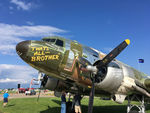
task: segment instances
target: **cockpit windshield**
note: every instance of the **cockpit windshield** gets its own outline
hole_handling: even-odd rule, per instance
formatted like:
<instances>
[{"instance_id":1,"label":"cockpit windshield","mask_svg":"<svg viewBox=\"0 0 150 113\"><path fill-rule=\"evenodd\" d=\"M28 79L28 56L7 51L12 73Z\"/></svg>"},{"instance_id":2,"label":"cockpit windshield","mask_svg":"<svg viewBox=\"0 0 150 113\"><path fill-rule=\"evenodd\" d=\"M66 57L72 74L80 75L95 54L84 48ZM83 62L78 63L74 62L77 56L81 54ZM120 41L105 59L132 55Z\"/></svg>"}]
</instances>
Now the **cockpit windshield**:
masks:
<instances>
[{"instance_id":1,"label":"cockpit windshield","mask_svg":"<svg viewBox=\"0 0 150 113\"><path fill-rule=\"evenodd\" d=\"M57 38L56 45L63 47L63 41L58 39Z\"/></svg>"},{"instance_id":2,"label":"cockpit windshield","mask_svg":"<svg viewBox=\"0 0 150 113\"><path fill-rule=\"evenodd\" d=\"M41 39L44 41L53 43L58 46L63 47L64 45L64 44L63 40L57 39Z\"/></svg>"}]
</instances>

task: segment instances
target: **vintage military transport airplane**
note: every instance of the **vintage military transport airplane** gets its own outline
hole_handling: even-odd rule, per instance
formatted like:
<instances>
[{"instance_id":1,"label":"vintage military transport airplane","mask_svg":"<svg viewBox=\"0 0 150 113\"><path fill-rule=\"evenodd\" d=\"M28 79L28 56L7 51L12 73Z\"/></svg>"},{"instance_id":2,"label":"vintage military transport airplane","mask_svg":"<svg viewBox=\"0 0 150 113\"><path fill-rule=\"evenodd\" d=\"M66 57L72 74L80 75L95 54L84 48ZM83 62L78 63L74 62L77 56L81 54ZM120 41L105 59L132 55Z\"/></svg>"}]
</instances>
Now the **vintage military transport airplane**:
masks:
<instances>
[{"instance_id":1,"label":"vintage military transport airplane","mask_svg":"<svg viewBox=\"0 0 150 113\"><path fill-rule=\"evenodd\" d=\"M89 104L88 113L92 113L93 107L94 94L97 96L111 97L114 101L119 103L123 103L126 97L128 97L128 102L127 113L131 112L134 105L131 105L131 101L136 99L140 100L141 104L140 106L135 105L141 113L145 113L145 109L144 102L146 98L150 97L150 78L146 75L127 65L115 59L118 54L130 44L130 40L128 39L125 40L107 55L95 49L82 45L76 41L74 41L60 37L54 36L50 37L46 37L39 41L32 40L30 41L25 41L21 42L16 46L16 50L19 56L27 63L31 66L36 69L41 73L44 73L44 77L41 79L41 74L39 74L39 80L41 80L41 86L48 89L55 91L55 94L64 90L73 94L77 92L82 95L89 95Z\"/></svg>"}]
</instances>

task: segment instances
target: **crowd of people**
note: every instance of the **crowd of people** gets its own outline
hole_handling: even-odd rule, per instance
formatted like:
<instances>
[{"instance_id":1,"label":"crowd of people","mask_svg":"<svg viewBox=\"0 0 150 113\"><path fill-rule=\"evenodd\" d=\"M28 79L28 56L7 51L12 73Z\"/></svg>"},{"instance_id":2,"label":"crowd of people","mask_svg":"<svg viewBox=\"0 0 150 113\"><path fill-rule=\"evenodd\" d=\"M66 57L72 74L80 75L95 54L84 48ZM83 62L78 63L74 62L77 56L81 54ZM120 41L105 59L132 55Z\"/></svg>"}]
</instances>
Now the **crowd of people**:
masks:
<instances>
[{"instance_id":1,"label":"crowd of people","mask_svg":"<svg viewBox=\"0 0 150 113\"><path fill-rule=\"evenodd\" d=\"M72 108L71 106L72 112L78 113L82 113L81 106L81 100L82 98L80 94L76 93L74 96L72 103ZM66 113L66 108L67 110L66 105L66 95L65 91L62 91L61 100L61 113Z\"/></svg>"},{"instance_id":2,"label":"crowd of people","mask_svg":"<svg viewBox=\"0 0 150 113\"><path fill-rule=\"evenodd\" d=\"M72 107L70 108L74 111L72 112L78 113L82 113L81 108L81 100L82 98L80 94L76 93L74 96L72 103ZM66 95L65 91L62 91L61 100L61 113L66 113L66 108L67 110L66 105ZM6 106L8 102L8 98L9 96L8 91L4 91L6 92L3 94L3 107L7 107Z\"/></svg>"}]
</instances>

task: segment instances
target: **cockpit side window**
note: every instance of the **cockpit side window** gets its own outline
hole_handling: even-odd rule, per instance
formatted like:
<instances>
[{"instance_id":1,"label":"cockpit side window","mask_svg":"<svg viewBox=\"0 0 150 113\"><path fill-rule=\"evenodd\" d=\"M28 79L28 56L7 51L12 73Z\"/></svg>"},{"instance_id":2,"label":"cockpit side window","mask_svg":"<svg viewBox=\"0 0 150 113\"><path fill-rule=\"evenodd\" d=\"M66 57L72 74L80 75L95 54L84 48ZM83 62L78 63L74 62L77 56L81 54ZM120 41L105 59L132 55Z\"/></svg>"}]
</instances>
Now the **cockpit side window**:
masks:
<instances>
[{"instance_id":1,"label":"cockpit side window","mask_svg":"<svg viewBox=\"0 0 150 113\"><path fill-rule=\"evenodd\" d=\"M63 41L58 39L57 40L55 44L61 47L65 46L64 45Z\"/></svg>"},{"instance_id":2,"label":"cockpit side window","mask_svg":"<svg viewBox=\"0 0 150 113\"><path fill-rule=\"evenodd\" d=\"M120 69L120 66L116 63L114 62L110 62L109 65L109 67L117 68Z\"/></svg>"},{"instance_id":3,"label":"cockpit side window","mask_svg":"<svg viewBox=\"0 0 150 113\"><path fill-rule=\"evenodd\" d=\"M55 39L43 39L43 41L50 42L55 42L57 40Z\"/></svg>"},{"instance_id":4,"label":"cockpit side window","mask_svg":"<svg viewBox=\"0 0 150 113\"><path fill-rule=\"evenodd\" d=\"M55 42L57 40L55 39L50 39L50 42Z\"/></svg>"}]
</instances>

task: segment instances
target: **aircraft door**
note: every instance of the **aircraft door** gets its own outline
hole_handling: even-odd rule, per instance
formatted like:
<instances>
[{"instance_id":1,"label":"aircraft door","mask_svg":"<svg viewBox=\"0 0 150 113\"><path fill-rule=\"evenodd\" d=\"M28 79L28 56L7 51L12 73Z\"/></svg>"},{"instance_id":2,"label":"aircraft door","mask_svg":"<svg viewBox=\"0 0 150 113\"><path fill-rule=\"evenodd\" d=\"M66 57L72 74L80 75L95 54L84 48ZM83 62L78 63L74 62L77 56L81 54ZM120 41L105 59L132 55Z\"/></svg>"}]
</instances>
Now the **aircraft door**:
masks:
<instances>
[{"instance_id":1,"label":"aircraft door","mask_svg":"<svg viewBox=\"0 0 150 113\"><path fill-rule=\"evenodd\" d=\"M71 48L70 49L74 52L75 56L75 57L80 56L82 56L82 45L77 42L71 42Z\"/></svg>"},{"instance_id":2,"label":"aircraft door","mask_svg":"<svg viewBox=\"0 0 150 113\"><path fill-rule=\"evenodd\" d=\"M73 71L73 68L75 64L76 58L77 57L82 55L82 46L76 42L70 42L70 45L67 46L70 46L70 49L66 51L66 54L69 54L65 56L67 56L66 64L64 70L71 72Z\"/></svg>"},{"instance_id":3,"label":"aircraft door","mask_svg":"<svg viewBox=\"0 0 150 113\"><path fill-rule=\"evenodd\" d=\"M72 70L74 63L74 55L73 51L69 50L68 51L68 56L67 61L65 66L65 70L72 71Z\"/></svg>"}]
</instances>

